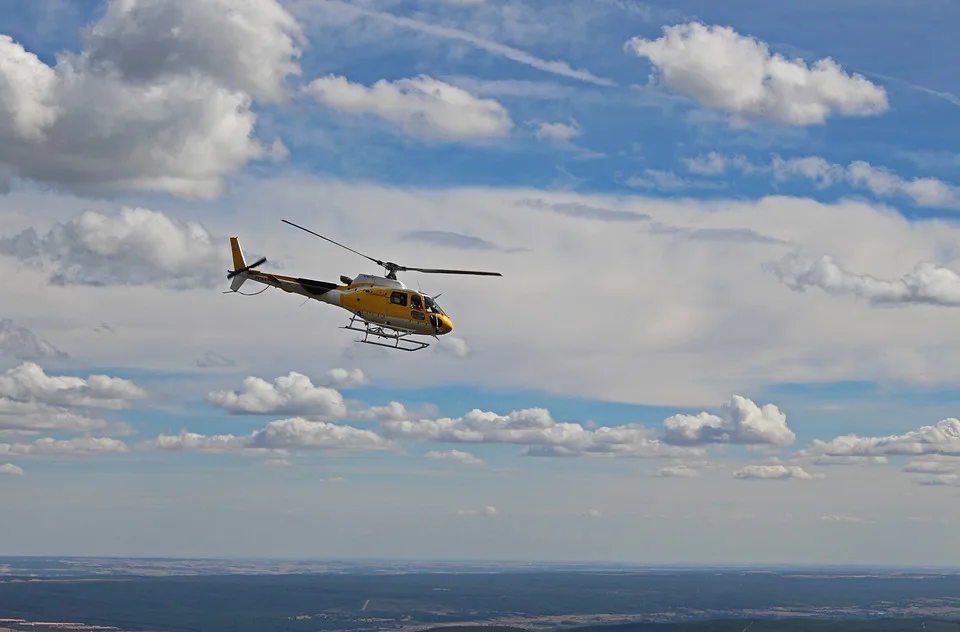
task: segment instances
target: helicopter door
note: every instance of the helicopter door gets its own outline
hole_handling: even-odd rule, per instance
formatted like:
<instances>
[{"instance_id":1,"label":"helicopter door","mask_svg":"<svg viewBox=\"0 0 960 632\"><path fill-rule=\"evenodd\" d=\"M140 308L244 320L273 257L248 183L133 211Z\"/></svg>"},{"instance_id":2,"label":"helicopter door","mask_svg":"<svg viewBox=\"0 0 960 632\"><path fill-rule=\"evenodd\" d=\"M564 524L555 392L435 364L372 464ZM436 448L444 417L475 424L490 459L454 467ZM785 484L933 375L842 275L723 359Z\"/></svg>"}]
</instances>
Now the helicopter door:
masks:
<instances>
[{"instance_id":1,"label":"helicopter door","mask_svg":"<svg viewBox=\"0 0 960 632\"><path fill-rule=\"evenodd\" d=\"M412 293L410 296L410 307L411 311L410 314L412 319L420 321L424 321L425 317L424 308L421 295Z\"/></svg>"}]
</instances>

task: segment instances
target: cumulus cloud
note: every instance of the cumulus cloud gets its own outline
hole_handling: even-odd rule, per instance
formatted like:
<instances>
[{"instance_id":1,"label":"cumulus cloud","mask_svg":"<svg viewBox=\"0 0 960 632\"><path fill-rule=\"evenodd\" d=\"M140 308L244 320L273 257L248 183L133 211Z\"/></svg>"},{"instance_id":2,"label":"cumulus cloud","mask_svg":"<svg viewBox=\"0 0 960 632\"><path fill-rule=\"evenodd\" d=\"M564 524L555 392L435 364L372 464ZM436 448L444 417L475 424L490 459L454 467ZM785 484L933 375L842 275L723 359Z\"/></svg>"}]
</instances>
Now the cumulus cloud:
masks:
<instances>
[{"instance_id":1,"label":"cumulus cloud","mask_svg":"<svg viewBox=\"0 0 960 632\"><path fill-rule=\"evenodd\" d=\"M960 456L960 420L953 418L947 418L933 425L929 425L898 435L863 437L852 434L840 436L828 441L814 440L805 452L816 455L869 457L874 456L902 456L939 455Z\"/></svg>"},{"instance_id":2,"label":"cumulus cloud","mask_svg":"<svg viewBox=\"0 0 960 632\"><path fill-rule=\"evenodd\" d=\"M555 421L548 410L540 408L517 410L505 415L474 409L460 418L419 419L397 403L377 411L368 408L361 416L380 419L382 435L391 439L428 441L440 443L511 444L524 446L521 455L535 457L575 457L587 455L611 457L668 457L701 456L705 453L704 447L712 444L729 443L782 446L793 442L796 435L787 427L786 416L774 405L758 406L749 399L737 396L722 406L719 414L675 415L664 420L664 431L661 437L655 429L639 424L600 426ZM677 473L668 469L668 475Z\"/></svg>"},{"instance_id":3,"label":"cumulus cloud","mask_svg":"<svg viewBox=\"0 0 960 632\"><path fill-rule=\"evenodd\" d=\"M369 384L369 379L363 371L358 368L353 369L335 368L326 372L321 379L321 384L328 387L336 389L350 389Z\"/></svg>"},{"instance_id":4,"label":"cumulus cloud","mask_svg":"<svg viewBox=\"0 0 960 632\"><path fill-rule=\"evenodd\" d=\"M110 0L100 20L82 33L82 52L61 52L51 67L6 34L0 36L0 166L13 175L48 183L79 193L160 192L189 197L214 197L223 190L225 177L252 160L273 155L254 136L256 117L250 108L254 102L279 103L286 97L285 79L300 72L297 60L304 41L298 22L275 0Z\"/></svg>"},{"instance_id":5,"label":"cumulus cloud","mask_svg":"<svg viewBox=\"0 0 960 632\"><path fill-rule=\"evenodd\" d=\"M233 414L275 414L314 415L326 417L337 417L346 415L347 409L343 396L334 388L314 385L309 377L294 371L284 376L277 377L272 384L261 378L252 376L245 378L240 391L224 390L210 392L207 398L210 403ZM357 376L346 372L341 376L344 380ZM329 374L327 379L332 381L337 377Z\"/></svg>"},{"instance_id":6,"label":"cumulus cloud","mask_svg":"<svg viewBox=\"0 0 960 632\"><path fill-rule=\"evenodd\" d=\"M386 450L395 448L393 443L373 431L321 421L313 421L298 417L274 421L246 436L228 434L216 435L205 435L184 430L176 435L160 435L154 440L142 444L143 448L175 451L217 453L235 453L245 455L283 454L290 450L360 451Z\"/></svg>"},{"instance_id":7,"label":"cumulus cloud","mask_svg":"<svg viewBox=\"0 0 960 632\"><path fill-rule=\"evenodd\" d=\"M24 470L16 465L9 463L4 464L0 465L0 476L20 476L24 475Z\"/></svg>"},{"instance_id":8,"label":"cumulus cloud","mask_svg":"<svg viewBox=\"0 0 960 632\"><path fill-rule=\"evenodd\" d=\"M0 374L0 397L18 402L46 404L60 406L105 408L114 410L128 408L131 400L140 399L146 395L145 391L133 382L125 379L97 374L82 378L62 376L48 376L40 366L31 362L26 362Z\"/></svg>"},{"instance_id":9,"label":"cumulus cloud","mask_svg":"<svg viewBox=\"0 0 960 632\"><path fill-rule=\"evenodd\" d=\"M154 285L176 289L212 286L222 280L221 269L225 269L226 245L217 246L205 228L197 222L178 220L158 211L142 208L123 207L115 216L86 211L70 221L57 224L43 236L31 227L14 236L0 238L0 253L28 262L38 261L51 266L50 282L55 285L116 286Z\"/></svg>"},{"instance_id":10,"label":"cumulus cloud","mask_svg":"<svg viewBox=\"0 0 960 632\"><path fill-rule=\"evenodd\" d=\"M636 37L627 42L627 48L652 63L664 86L675 92L694 99L704 106L727 112L739 119L766 119L789 125L804 126L822 124L832 115L873 116L885 112L889 107L886 91L859 75L846 73L833 59L824 58L809 66L801 59L790 60L779 54L772 54L766 44L752 37L741 35L732 28L691 23L663 27L663 36L655 40Z\"/></svg>"},{"instance_id":11,"label":"cumulus cloud","mask_svg":"<svg viewBox=\"0 0 960 632\"><path fill-rule=\"evenodd\" d=\"M69 358L68 354L57 348L47 341L37 337L35 333L24 327L16 324L11 318L0 319L0 354L4 354L20 360L38 360L48 358Z\"/></svg>"},{"instance_id":12,"label":"cumulus cloud","mask_svg":"<svg viewBox=\"0 0 960 632\"><path fill-rule=\"evenodd\" d=\"M678 445L698 445L714 443L728 443L752 445L767 445L780 446L792 444L796 437L787 425L786 416L778 407L772 404L767 404L761 407L752 401L741 396L733 396L730 401L722 405L718 415L704 412L696 415L674 415L664 421L665 434L664 441Z\"/></svg>"},{"instance_id":13,"label":"cumulus cloud","mask_svg":"<svg viewBox=\"0 0 960 632\"><path fill-rule=\"evenodd\" d=\"M810 288L817 288L835 296L849 295L864 299L875 305L920 304L953 307L960 305L960 275L950 269L927 262L919 262L912 271L895 280L884 280L869 275L850 272L839 266L831 256L810 257L795 253L789 253L780 260L763 264L763 269L777 277L779 281L793 291L802 292Z\"/></svg>"},{"instance_id":14,"label":"cumulus cloud","mask_svg":"<svg viewBox=\"0 0 960 632\"><path fill-rule=\"evenodd\" d=\"M427 452L424 456L429 459L453 461L461 463L465 465L482 465L484 461L470 453L458 450L451 450L447 451L433 451Z\"/></svg>"},{"instance_id":15,"label":"cumulus cloud","mask_svg":"<svg viewBox=\"0 0 960 632\"><path fill-rule=\"evenodd\" d=\"M774 465L748 465L734 472L733 476L738 479L760 479L783 480L810 480L815 477L799 466L791 466L776 464Z\"/></svg>"},{"instance_id":16,"label":"cumulus cloud","mask_svg":"<svg viewBox=\"0 0 960 632\"><path fill-rule=\"evenodd\" d=\"M92 375L85 378L47 375L42 368L31 362L26 362L0 374L0 434L30 435L45 431L76 432L100 430L109 432L112 425L102 419L89 417L73 409L94 408L117 410L129 408L131 402L147 395L143 389L129 380L102 375ZM125 433L130 431L123 423L114 425L113 430Z\"/></svg>"},{"instance_id":17,"label":"cumulus cloud","mask_svg":"<svg viewBox=\"0 0 960 632\"><path fill-rule=\"evenodd\" d=\"M383 436L395 439L419 440L443 443L480 443L524 445L522 455L535 457L580 456L584 455L638 457L701 455L703 450L667 445L657 438L656 431L637 424L600 427L590 431L579 423L555 422L547 410L538 408L514 411L506 415L500 415L475 409L458 418L422 419L389 419L381 422Z\"/></svg>"},{"instance_id":18,"label":"cumulus cloud","mask_svg":"<svg viewBox=\"0 0 960 632\"><path fill-rule=\"evenodd\" d=\"M305 90L323 105L340 111L374 115L394 125L407 135L433 140L465 141L489 138L500 138L508 135L514 125L507 111L497 100L480 98L463 89L425 75L393 81L381 80L369 87L354 83L341 76L329 75L310 82Z\"/></svg>"}]
</instances>

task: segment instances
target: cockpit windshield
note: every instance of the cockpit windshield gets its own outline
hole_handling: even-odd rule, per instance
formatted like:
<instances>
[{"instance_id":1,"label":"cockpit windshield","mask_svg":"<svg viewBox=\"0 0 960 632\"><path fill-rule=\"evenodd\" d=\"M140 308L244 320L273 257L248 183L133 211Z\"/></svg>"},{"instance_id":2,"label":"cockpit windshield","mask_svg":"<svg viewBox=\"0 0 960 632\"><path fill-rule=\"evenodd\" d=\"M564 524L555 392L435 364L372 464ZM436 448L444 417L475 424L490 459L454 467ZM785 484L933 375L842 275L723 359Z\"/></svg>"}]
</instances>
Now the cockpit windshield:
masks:
<instances>
[{"instance_id":1,"label":"cockpit windshield","mask_svg":"<svg viewBox=\"0 0 960 632\"><path fill-rule=\"evenodd\" d=\"M434 299L428 296L424 296L424 300L426 305L427 312L435 313L440 315L444 315L445 313L442 309L436 302Z\"/></svg>"}]
</instances>

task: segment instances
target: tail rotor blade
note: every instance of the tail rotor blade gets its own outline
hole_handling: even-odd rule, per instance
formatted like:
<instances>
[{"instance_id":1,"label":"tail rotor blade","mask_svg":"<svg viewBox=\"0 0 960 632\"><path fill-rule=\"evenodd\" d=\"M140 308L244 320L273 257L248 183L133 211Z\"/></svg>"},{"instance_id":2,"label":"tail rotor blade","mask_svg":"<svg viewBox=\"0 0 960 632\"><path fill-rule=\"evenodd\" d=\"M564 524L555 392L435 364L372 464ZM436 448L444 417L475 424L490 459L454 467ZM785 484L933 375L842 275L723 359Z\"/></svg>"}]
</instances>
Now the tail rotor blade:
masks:
<instances>
[{"instance_id":1,"label":"tail rotor blade","mask_svg":"<svg viewBox=\"0 0 960 632\"><path fill-rule=\"evenodd\" d=\"M267 261L266 257L261 257L260 259L253 263L240 269L228 272L227 277L228 279L232 279L238 275L258 267L265 263Z\"/></svg>"}]
</instances>

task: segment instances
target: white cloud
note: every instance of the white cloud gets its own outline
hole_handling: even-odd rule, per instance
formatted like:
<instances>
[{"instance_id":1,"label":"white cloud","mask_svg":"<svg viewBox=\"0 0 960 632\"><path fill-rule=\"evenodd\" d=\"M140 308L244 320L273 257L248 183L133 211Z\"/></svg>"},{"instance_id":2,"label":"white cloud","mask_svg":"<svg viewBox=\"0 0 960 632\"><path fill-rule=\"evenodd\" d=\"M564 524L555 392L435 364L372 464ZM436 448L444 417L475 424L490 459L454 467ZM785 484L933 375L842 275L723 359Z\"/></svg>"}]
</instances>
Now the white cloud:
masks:
<instances>
[{"instance_id":1,"label":"white cloud","mask_svg":"<svg viewBox=\"0 0 960 632\"><path fill-rule=\"evenodd\" d=\"M540 140L569 141L580 135L581 131L579 124L572 120L571 124L559 123L549 123L547 122L541 123L536 132L536 138Z\"/></svg>"},{"instance_id":2,"label":"white cloud","mask_svg":"<svg viewBox=\"0 0 960 632\"><path fill-rule=\"evenodd\" d=\"M632 195L603 196L530 189L415 189L299 178L249 182L222 201L232 212L230 223L249 222L258 229L257 247L291 257L283 263L297 274L318 270L355 274L351 260L334 248L290 247L289 229L262 214L266 206L288 216L319 198L342 211L336 236L363 251L404 263L498 270L505 279L402 275L407 283L435 293L474 352L466 359L430 353L431 371L413 371L397 353L360 354L353 335L336 329L345 322L342 310L276 293L245 301L224 318L224 302L236 299L208 291L177 292L142 287L135 302L128 288L57 287L53 298L40 270L20 270L9 258L0 258L0 272L10 281L4 317L33 324L38 309L53 316L44 319L44 336L95 366L120 366L135 358L139 369L183 371L184 361L213 348L238 359L257 358L257 374L272 379L303 363L304 331L323 343L310 345L311 363L325 368L310 376L317 385L327 367L342 366L346 352L352 352L349 368L359 368L372 380L398 388L470 383L486 389L542 390L568 395L705 410L737 393L751 393L772 382L872 380L949 385L960 379L960 335L955 331L953 310L873 310L866 319L863 303L835 299L820 292L790 293L762 265L794 250L830 253L847 268L894 280L920 261L940 261L950 245L960 242L960 227L943 220L909 221L888 209L862 201L822 202L782 195L753 201L661 199ZM513 243L522 234L524 251L507 256L480 250L462 250L450 262L447 248L397 239L413 226L437 226L483 237L494 243ZM541 318L573 286L590 286L595 300L577 304L579 316ZM745 230L787 243L746 247L740 242L694 239L693 235L742 235ZM649 230L654 223L685 227L691 238L673 239ZM68 203L50 193L23 209L42 215L45 208ZM249 332L252 322L283 322L270 330L270 344ZM582 317L605 323L602 335L582 336ZM503 327L503 305L519 310L511 317L537 326ZM108 320L118 335L94 336L87 325ZM0 213L10 209L11 199L0 197ZM836 217L844 217L845 231L835 231ZM55 304L71 304L70 313L58 312ZM631 266L623 266L622 253L631 252Z\"/></svg>"},{"instance_id":3,"label":"white cloud","mask_svg":"<svg viewBox=\"0 0 960 632\"><path fill-rule=\"evenodd\" d=\"M587 429L582 424L555 422L546 409L530 409L514 411L504 416L475 409L460 418L414 419L400 406L395 410L396 414L382 420L383 433L386 437L448 443L497 443L525 445L522 454L529 456L555 457L584 455L638 457L694 456L703 454L702 446L717 443L739 443L751 445L788 445L794 441L796 435L786 426L786 417L775 405L767 404L761 408L749 399L736 396L721 407L720 414L674 415L664 420L664 433L661 438L654 429L638 424L628 424Z\"/></svg>"},{"instance_id":4,"label":"white cloud","mask_svg":"<svg viewBox=\"0 0 960 632\"><path fill-rule=\"evenodd\" d=\"M103 437L83 437L66 440L57 440L53 438L46 437L30 443L0 443L0 456L89 456L101 454L115 454L128 452L129 448L124 442L113 438Z\"/></svg>"},{"instance_id":5,"label":"white cloud","mask_svg":"<svg viewBox=\"0 0 960 632\"><path fill-rule=\"evenodd\" d=\"M814 440L806 451L810 454L819 454L833 456L886 456L907 455L911 456L930 455L941 455L960 456L960 419L949 418L940 421L934 425L924 426L900 435L862 437L852 434L839 436L828 441Z\"/></svg>"},{"instance_id":6,"label":"white cloud","mask_svg":"<svg viewBox=\"0 0 960 632\"><path fill-rule=\"evenodd\" d=\"M657 475L661 477L696 478L701 476L700 471L683 464L676 465L668 466L658 469Z\"/></svg>"},{"instance_id":7,"label":"white cloud","mask_svg":"<svg viewBox=\"0 0 960 632\"><path fill-rule=\"evenodd\" d=\"M250 441L249 437L241 437L233 435L206 435L182 430L176 435L159 435L155 440L142 443L141 448L152 448L171 451L198 452L217 454L231 452L260 454L264 451L249 448Z\"/></svg>"},{"instance_id":8,"label":"white cloud","mask_svg":"<svg viewBox=\"0 0 960 632\"><path fill-rule=\"evenodd\" d=\"M885 112L889 106L885 90L859 75L849 75L831 58L822 59L809 66L801 59L789 60L779 54L771 54L767 45L755 38L741 35L732 28L691 23L663 27L663 36L658 39L633 38L626 45L637 55L649 59L668 89L696 100L706 107L725 111L738 118L749 119L763 118L790 125L822 125L827 118L838 114L850 116L872 116Z\"/></svg>"},{"instance_id":9,"label":"white cloud","mask_svg":"<svg viewBox=\"0 0 960 632\"><path fill-rule=\"evenodd\" d=\"M664 421L664 441L679 445L698 445L714 443L731 443L738 444L784 446L795 442L795 434L788 428L785 415L776 405L768 404L761 407L752 401L741 396L735 396L721 407L719 416L705 412L697 415L674 415Z\"/></svg>"},{"instance_id":10,"label":"white cloud","mask_svg":"<svg viewBox=\"0 0 960 632\"><path fill-rule=\"evenodd\" d=\"M774 275L785 285L793 291L802 292L810 288L817 288L835 296L850 295L865 299L875 305L908 304L920 304L955 307L960 305L960 275L950 269L927 262L917 263L913 270L897 280L885 280L869 275L852 273L839 266L830 255L823 255L817 258L804 256L791 252L778 261L764 263L764 269Z\"/></svg>"},{"instance_id":11,"label":"white cloud","mask_svg":"<svg viewBox=\"0 0 960 632\"><path fill-rule=\"evenodd\" d=\"M436 350L440 353L457 358L467 358L472 354L472 350L466 340L460 337L447 335L435 343Z\"/></svg>"},{"instance_id":12,"label":"white cloud","mask_svg":"<svg viewBox=\"0 0 960 632\"><path fill-rule=\"evenodd\" d=\"M852 185L869 189L877 197L890 197L896 195L906 196L920 207L957 207L960 203L960 191L957 187L949 185L936 178L915 178L911 180L904 180L886 168L876 167L864 161L854 161L847 167L847 178Z\"/></svg>"},{"instance_id":13,"label":"white cloud","mask_svg":"<svg viewBox=\"0 0 960 632\"><path fill-rule=\"evenodd\" d=\"M16 465L9 463L4 464L0 465L0 476L20 476L24 475L24 470Z\"/></svg>"},{"instance_id":14,"label":"white cloud","mask_svg":"<svg viewBox=\"0 0 960 632\"><path fill-rule=\"evenodd\" d=\"M702 175L717 176L728 170L750 175L768 173L778 182L798 178L809 180L822 189L843 184L858 189L866 190L878 198L906 197L919 207L960 209L960 189L939 179L927 177L904 179L887 168L875 166L865 161L852 161L846 166L830 162L819 156L805 156L789 158L774 155L769 164L750 163L743 155L726 156L713 151L705 155L683 160L688 170Z\"/></svg>"},{"instance_id":15,"label":"white cloud","mask_svg":"<svg viewBox=\"0 0 960 632\"><path fill-rule=\"evenodd\" d=\"M35 333L24 327L16 324L11 318L0 319L0 354L5 354L20 360L38 360L46 358L68 358L69 354L65 353L48 342L37 337ZM0 239L0 251L2 251L2 239Z\"/></svg>"},{"instance_id":16,"label":"white cloud","mask_svg":"<svg viewBox=\"0 0 960 632\"><path fill-rule=\"evenodd\" d=\"M48 376L40 366L31 362L25 362L0 374L0 397L20 402L75 407L93 407L111 409L121 409L128 408L131 400L139 399L147 395L143 389L130 380L97 374L83 378L60 376Z\"/></svg>"},{"instance_id":17,"label":"white cloud","mask_svg":"<svg viewBox=\"0 0 960 632\"><path fill-rule=\"evenodd\" d=\"M513 126L509 113L500 103L492 99L477 98L465 90L425 75L393 81L380 80L369 87L353 83L341 76L329 75L313 81L305 88L317 101L336 110L359 114L372 114L396 126L407 135L433 140L465 141L489 138L500 138L508 136Z\"/></svg>"},{"instance_id":18,"label":"white cloud","mask_svg":"<svg viewBox=\"0 0 960 632\"><path fill-rule=\"evenodd\" d=\"M293 418L270 422L264 429L254 432L251 438L251 446L270 449L307 449L359 451L392 449L394 444L373 431L320 421L312 421L301 418Z\"/></svg>"},{"instance_id":19,"label":"white cloud","mask_svg":"<svg viewBox=\"0 0 960 632\"><path fill-rule=\"evenodd\" d=\"M283 454L290 450L353 451L370 451L389 450L395 447L393 443L372 431L343 425L300 418L275 420L246 436L228 434L218 435L205 435L184 430L176 435L159 435L156 439L142 443L141 448L175 451L217 453L233 453L252 456Z\"/></svg>"},{"instance_id":20,"label":"white cloud","mask_svg":"<svg viewBox=\"0 0 960 632\"><path fill-rule=\"evenodd\" d=\"M698 455L703 452L695 448L675 447L663 444L656 436L656 431L637 424L629 424L588 430L578 423L555 422L546 409L529 409L514 411L504 416L475 409L459 418L384 420L381 424L384 436L394 439L418 440L442 443L486 443L524 445L523 455L539 457L595 455L600 456L644 457Z\"/></svg>"},{"instance_id":21,"label":"white cloud","mask_svg":"<svg viewBox=\"0 0 960 632\"><path fill-rule=\"evenodd\" d=\"M34 401L20 401L0 396L0 433L33 434L43 431L75 432L107 429L108 424L105 420L88 417L68 409Z\"/></svg>"},{"instance_id":22,"label":"white cloud","mask_svg":"<svg viewBox=\"0 0 960 632\"><path fill-rule=\"evenodd\" d=\"M297 58L303 41L299 25L277 0L250 0L239 4L230 0L111 0L101 18L82 34L83 52L60 52L55 66L49 66L8 36L0 36L0 164L13 174L82 193L161 192L190 197L213 197L223 190L224 178L250 161L271 155L253 136L256 117L250 109L253 102L276 103L285 99L284 78L300 73ZM233 19L223 20L228 11Z\"/></svg>"},{"instance_id":23,"label":"white cloud","mask_svg":"<svg viewBox=\"0 0 960 632\"><path fill-rule=\"evenodd\" d=\"M683 161L689 171L696 174L708 176L714 176L723 174L730 166L731 162L735 161L746 163L746 157L740 157L732 158L716 152L709 152L708 154L690 159L684 159Z\"/></svg>"},{"instance_id":24,"label":"white cloud","mask_svg":"<svg viewBox=\"0 0 960 632\"><path fill-rule=\"evenodd\" d=\"M251 376L244 379L241 391L222 390L210 392L207 398L211 403L233 414L299 414L332 417L344 416L347 412L346 404L342 395L335 389L323 386L315 386L309 377L291 370L287 375L278 377L271 383L261 378Z\"/></svg>"},{"instance_id":25,"label":"white cloud","mask_svg":"<svg viewBox=\"0 0 960 632\"><path fill-rule=\"evenodd\" d=\"M226 269L227 244L215 245L210 235L202 225L193 221L182 221L151 209L123 207L117 215L106 215L92 211L85 211L76 218L64 223L58 223L43 236L31 228L11 237L0 237L0 254L16 257L20 261L38 261L51 267L50 282L56 285L80 285L93 286L124 285L128 286L151 285L181 289L196 287L209 287L222 280L221 271Z\"/></svg>"},{"instance_id":26,"label":"white cloud","mask_svg":"<svg viewBox=\"0 0 960 632\"><path fill-rule=\"evenodd\" d=\"M794 158L785 160L779 156L774 156L771 166L774 177L780 181L792 177L802 177L813 181L820 187L834 186L846 180L847 172L842 166L830 163L821 157L813 156Z\"/></svg>"},{"instance_id":27,"label":"white cloud","mask_svg":"<svg viewBox=\"0 0 960 632\"><path fill-rule=\"evenodd\" d=\"M810 480L815 477L799 466L789 466L777 464L775 465L748 465L734 472L733 476L738 479L802 480Z\"/></svg>"},{"instance_id":28,"label":"white cloud","mask_svg":"<svg viewBox=\"0 0 960 632\"><path fill-rule=\"evenodd\" d=\"M431 451L424 454L425 458L436 460L446 460L459 462L465 465L482 465L485 461L467 452L456 450L450 450L448 451Z\"/></svg>"},{"instance_id":29,"label":"white cloud","mask_svg":"<svg viewBox=\"0 0 960 632\"><path fill-rule=\"evenodd\" d=\"M369 384L369 379L361 369L354 369L334 368L325 373L322 380L322 385L336 389L350 389Z\"/></svg>"}]
</instances>

